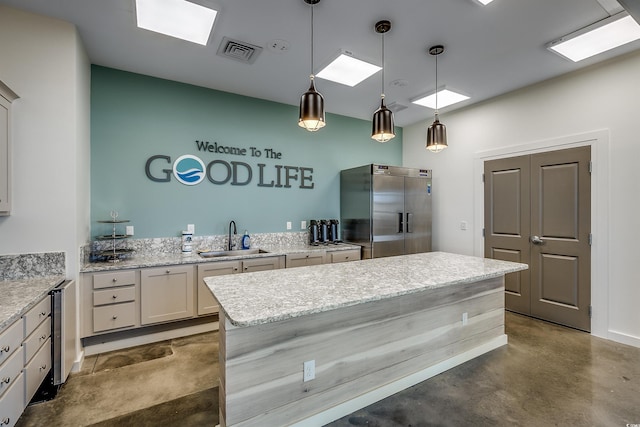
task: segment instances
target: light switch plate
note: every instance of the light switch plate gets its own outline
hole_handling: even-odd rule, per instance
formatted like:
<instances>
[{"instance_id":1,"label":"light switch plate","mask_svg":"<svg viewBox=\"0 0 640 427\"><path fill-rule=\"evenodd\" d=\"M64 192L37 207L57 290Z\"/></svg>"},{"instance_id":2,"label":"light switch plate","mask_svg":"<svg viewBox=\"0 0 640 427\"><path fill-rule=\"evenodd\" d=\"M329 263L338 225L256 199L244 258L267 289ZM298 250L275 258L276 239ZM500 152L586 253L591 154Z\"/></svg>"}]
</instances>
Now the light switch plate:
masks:
<instances>
[{"instance_id":1,"label":"light switch plate","mask_svg":"<svg viewBox=\"0 0 640 427\"><path fill-rule=\"evenodd\" d=\"M305 220L304 220L302 221L301 222L301 230L305 230L307 226L307 225Z\"/></svg>"},{"instance_id":2,"label":"light switch plate","mask_svg":"<svg viewBox=\"0 0 640 427\"><path fill-rule=\"evenodd\" d=\"M286 224L286 228L287 230L291 230L292 228L292 223L291 221L287 221Z\"/></svg>"},{"instance_id":3,"label":"light switch plate","mask_svg":"<svg viewBox=\"0 0 640 427\"><path fill-rule=\"evenodd\" d=\"M126 235L131 236L135 235L134 234L134 226L126 226Z\"/></svg>"},{"instance_id":4,"label":"light switch plate","mask_svg":"<svg viewBox=\"0 0 640 427\"><path fill-rule=\"evenodd\" d=\"M315 360L311 360L309 361L305 361L303 364L303 382L306 382L315 379Z\"/></svg>"},{"instance_id":5,"label":"light switch plate","mask_svg":"<svg viewBox=\"0 0 640 427\"><path fill-rule=\"evenodd\" d=\"M187 227L187 231L193 234L195 234L195 225L193 224L188 224Z\"/></svg>"}]
</instances>

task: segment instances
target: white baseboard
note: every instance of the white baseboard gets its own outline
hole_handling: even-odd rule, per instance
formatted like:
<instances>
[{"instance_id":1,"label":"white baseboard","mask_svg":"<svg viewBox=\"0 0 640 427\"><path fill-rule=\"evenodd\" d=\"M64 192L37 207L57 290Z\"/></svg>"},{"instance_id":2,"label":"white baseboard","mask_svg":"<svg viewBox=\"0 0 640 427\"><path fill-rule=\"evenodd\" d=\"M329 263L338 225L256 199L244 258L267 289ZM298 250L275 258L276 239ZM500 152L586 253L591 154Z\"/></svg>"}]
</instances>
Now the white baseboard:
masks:
<instances>
[{"instance_id":1,"label":"white baseboard","mask_svg":"<svg viewBox=\"0 0 640 427\"><path fill-rule=\"evenodd\" d=\"M110 341L88 345L84 347L84 353L83 357L107 352L167 340L207 332L218 330L219 321L211 322L174 329L153 333Z\"/></svg>"},{"instance_id":2,"label":"white baseboard","mask_svg":"<svg viewBox=\"0 0 640 427\"><path fill-rule=\"evenodd\" d=\"M613 341L632 346L640 348L640 338L638 337L619 332L609 330L608 335L608 339Z\"/></svg>"},{"instance_id":3,"label":"white baseboard","mask_svg":"<svg viewBox=\"0 0 640 427\"><path fill-rule=\"evenodd\" d=\"M293 427L305 427L319 425L324 425L372 404L383 399L419 383L488 352L505 345L509 342L507 336L503 334L482 345L460 354L420 371L388 384L324 411L291 425Z\"/></svg>"},{"instance_id":4,"label":"white baseboard","mask_svg":"<svg viewBox=\"0 0 640 427\"><path fill-rule=\"evenodd\" d=\"M81 350L77 358L74 362L71 369L71 373L76 373L80 371L85 357L85 351Z\"/></svg>"}]
</instances>

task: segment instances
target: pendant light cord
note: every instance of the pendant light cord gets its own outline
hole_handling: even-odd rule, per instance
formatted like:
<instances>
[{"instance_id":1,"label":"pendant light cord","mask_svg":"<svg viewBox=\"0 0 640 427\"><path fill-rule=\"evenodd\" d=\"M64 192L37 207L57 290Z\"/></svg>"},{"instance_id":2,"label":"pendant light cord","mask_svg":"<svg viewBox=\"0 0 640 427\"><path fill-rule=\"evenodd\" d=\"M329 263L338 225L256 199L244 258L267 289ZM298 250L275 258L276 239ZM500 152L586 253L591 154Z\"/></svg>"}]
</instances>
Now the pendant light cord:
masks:
<instances>
[{"instance_id":1,"label":"pendant light cord","mask_svg":"<svg viewBox=\"0 0 640 427\"><path fill-rule=\"evenodd\" d=\"M311 4L311 66L310 77L313 81L314 75L313 69L314 67L314 6L315 5Z\"/></svg>"},{"instance_id":2,"label":"pendant light cord","mask_svg":"<svg viewBox=\"0 0 640 427\"><path fill-rule=\"evenodd\" d=\"M438 55L435 55L436 65L436 91L435 95L436 95L435 99L436 103L435 114L437 120L438 110L438 66Z\"/></svg>"},{"instance_id":3,"label":"pendant light cord","mask_svg":"<svg viewBox=\"0 0 640 427\"><path fill-rule=\"evenodd\" d=\"M381 93L381 97L383 100L385 96L384 93L384 85L385 79L384 81L385 65L385 55L384 32L382 34L382 82Z\"/></svg>"}]
</instances>

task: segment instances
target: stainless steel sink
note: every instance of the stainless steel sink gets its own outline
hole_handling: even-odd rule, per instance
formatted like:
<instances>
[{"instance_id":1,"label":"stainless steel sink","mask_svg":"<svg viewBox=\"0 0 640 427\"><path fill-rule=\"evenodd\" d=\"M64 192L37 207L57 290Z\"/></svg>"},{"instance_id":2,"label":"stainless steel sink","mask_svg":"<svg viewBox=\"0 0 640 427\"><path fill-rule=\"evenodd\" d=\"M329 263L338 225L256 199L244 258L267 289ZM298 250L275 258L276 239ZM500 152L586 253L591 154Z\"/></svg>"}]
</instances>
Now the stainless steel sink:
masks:
<instances>
[{"instance_id":1,"label":"stainless steel sink","mask_svg":"<svg viewBox=\"0 0 640 427\"><path fill-rule=\"evenodd\" d=\"M254 248L256 249L238 250L214 251L210 251L198 252L201 257L205 258L209 258L229 256L234 256L251 255L265 253L269 252L258 248Z\"/></svg>"}]
</instances>

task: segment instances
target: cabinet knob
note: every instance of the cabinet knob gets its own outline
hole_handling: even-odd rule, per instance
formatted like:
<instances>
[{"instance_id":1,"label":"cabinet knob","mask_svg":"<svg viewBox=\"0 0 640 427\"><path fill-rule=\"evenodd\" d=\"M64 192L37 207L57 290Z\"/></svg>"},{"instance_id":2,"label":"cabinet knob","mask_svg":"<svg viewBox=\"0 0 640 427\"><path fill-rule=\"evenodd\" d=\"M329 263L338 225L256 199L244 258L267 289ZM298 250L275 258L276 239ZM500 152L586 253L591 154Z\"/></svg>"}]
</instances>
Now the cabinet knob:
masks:
<instances>
[{"instance_id":1,"label":"cabinet knob","mask_svg":"<svg viewBox=\"0 0 640 427\"><path fill-rule=\"evenodd\" d=\"M113 295L112 297L113 299L117 299L117 295Z\"/></svg>"},{"instance_id":2,"label":"cabinet knob","mask_svg":"<svg viewBox=\"0 0 640 427\"><path fill-rule=\"evenodd\" d=\"M47 365L45 364L41 366L40 369L41 370L45 370L47 369Z\"/></svg>"},{"instance_id":3,"label":"cabinet knob","mask_svg":"<svg viewBox=\"0 0 640 427\"><path fill-rule=\"evenodd\" d=\"M239 268L235 267L234 266L233 271L237 271L238 269Z\"/></svg>"},{"instance_id":4,"label":"cabinet knob","mask_svg":"<svg viewBox=\"0 0 640 427\"><path fill-rule=\"evenodd\" d=\"M0 349L0 353L4 352L8 353L10 350L10 346L6 345L8 346L5 346L1 348Z\"/></svg>"},{"instance_id":5,"label":"cabinet knob","mask_svg":"<svg viewBox=\"0 0 640 427\"><path fill-rule=\"evenodd\" d=\"M47 339L47 335L42 335L40 338L40 340L45 340Z\"/></svg>"},{"instance_id":6,"label":"cabinet knob","mask_svg":"<svg viewBox=\"0 0 640 427\"><path fill-rule=\"evenodd\" d=\"M171 271L170 270L166 270L166 274L170 274Z\"/></svg>"},{"instance_id":7,"label":"cabinet knob","mask_svg":"<svg viewBox=\"0 0 640 427\"><path fill-rule=\"evenodd\" d=\"M9 425L11 420L9 419L11 418L7 417L2 420L2 424L7 425Z\"/></svg>"},{"instance_id":8,"label":"cabinet knob","mask_svg":"<svg viewBox=\"0 0 640 427\"><path fill-rule=\"evenodd\" d=\"M113 278L112 281L112 282L116 283L114 282L117 282L117 278Z\"/></svg>"},{"instance_id":9,"label":"cabinet knob","mask_svg":"<svg viewBox=\"0 0 640 427\"><path fill-rule=\"evenodd\" d=\"M44 317L48 314L47 313L43 311L43 312L40 313L41 318L42 317Z\"/></svg>"},{"instance_id":10,"label":"cabinet knob","mask_svg":"<svg viewBox=\"0 0 640 427\"><path fill-rule=\"evenodd\" d=\"M117 315L113 315L112 318L114 320L116 320L118 316Z\"/></svg>"},{"instance_id":11,"label":"cabinet knob","mask_svg":"<svg viewBox=\"0 0 640 427\"><path fill-rule=\"evenodd\" d=\"M247 269L248 271L248 267L244 267L245 272Z\"/></svg>"},{"instance_id":12,"label":"cabinet knob","mask_svg":"<svg viewBox=\"0 0 640 427\"><path fill-rule=\"evenodd\" d=\"M346 256L345 259L349 259L349 256Z\"/></svg>"},{"instance_id":13,"label":"cabinet knob","mask_svg":"<svg viewBox=\"0 0 640 427\"><path fill-rule=\"evenodd\" d=\"M0 382L7 384L9 384L11 380L11 378L9 377L4 377Z\"/></svg>"}]
</instances>

